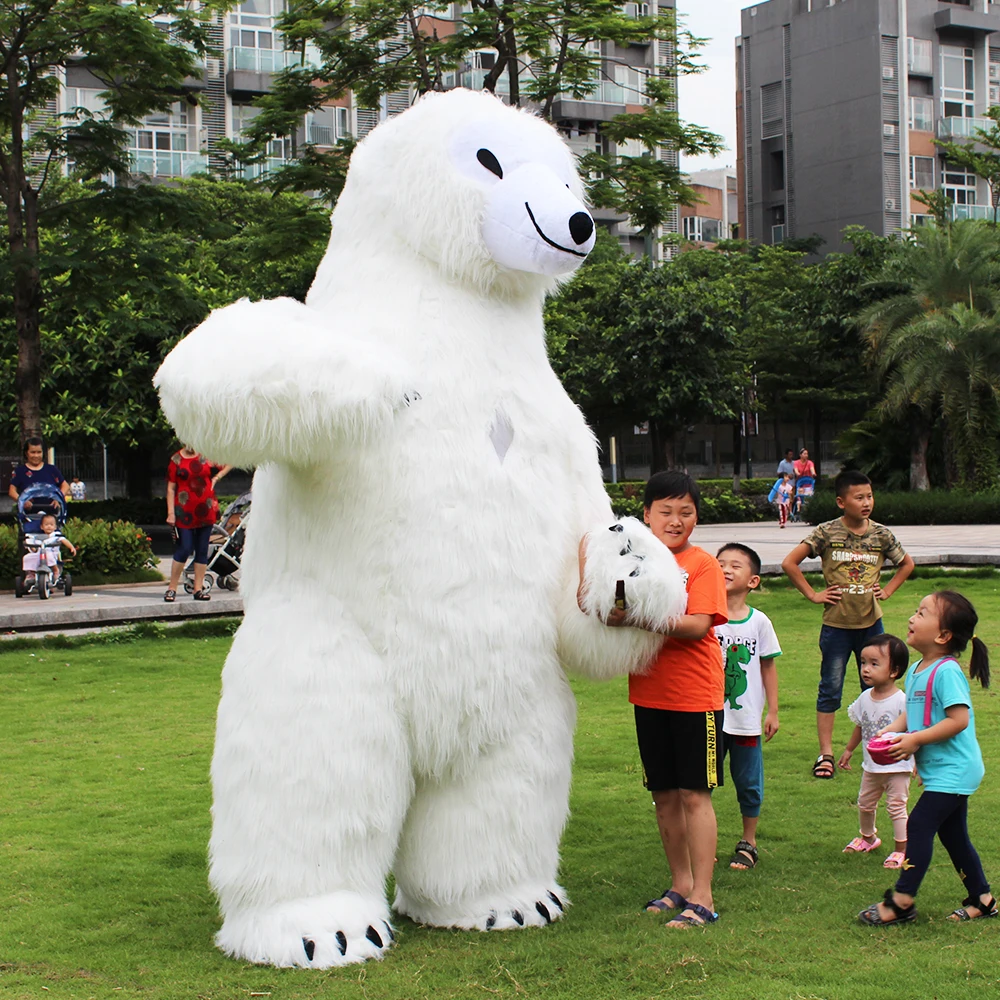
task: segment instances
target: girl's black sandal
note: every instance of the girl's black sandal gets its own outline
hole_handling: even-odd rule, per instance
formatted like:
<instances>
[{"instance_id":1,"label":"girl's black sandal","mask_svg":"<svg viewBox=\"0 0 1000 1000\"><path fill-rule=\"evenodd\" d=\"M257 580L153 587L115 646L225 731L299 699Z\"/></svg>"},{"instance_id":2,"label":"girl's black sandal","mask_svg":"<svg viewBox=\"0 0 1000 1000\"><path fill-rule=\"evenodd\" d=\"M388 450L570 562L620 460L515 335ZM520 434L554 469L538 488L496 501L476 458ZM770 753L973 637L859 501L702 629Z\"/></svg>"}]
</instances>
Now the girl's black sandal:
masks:
<instances>
[{"instance_id":1,"label":"girl's black sandal","mask_svg":"<svg viewBox=\"0 0 1000 1000\"><path fill-rule=\"evenodd\" d=\"M881 902L894 913L892 919L885 920L879 915L878 904L873 904L860 912L857 917L861 922L871 926L886 926L894 924L905 923L914 921L918 914L914 903L907 907L901 907L893 901L893 889L887 889Z\"/></svg>"},{"instance_id":2,"label":"girl's black sandal","mask_svg":"<svg viewBox=\"0 0 1000 1000\"><path fill-rule=\"evenodd\" d=\"M995 898L991 896L988 902L983 903L980 898L971 896L963 901L962 908L954 910L949 919L960 921L983 919L995 917L1000 913ZM970 915L967 908L971 906L980 911L976 916Z\"/></svg>"}]
</instances>

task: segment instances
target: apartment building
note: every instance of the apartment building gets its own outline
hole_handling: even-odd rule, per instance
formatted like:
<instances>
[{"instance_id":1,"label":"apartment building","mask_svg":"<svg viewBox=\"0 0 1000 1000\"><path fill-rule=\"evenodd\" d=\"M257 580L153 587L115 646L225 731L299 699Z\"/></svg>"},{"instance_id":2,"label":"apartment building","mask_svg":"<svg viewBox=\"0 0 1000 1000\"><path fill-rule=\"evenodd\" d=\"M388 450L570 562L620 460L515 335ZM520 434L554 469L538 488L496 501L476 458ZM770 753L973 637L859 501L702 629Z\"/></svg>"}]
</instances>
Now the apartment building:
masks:
<instances>
[{"instance_id":1,"label":"apartment building","mask_svg":"<svg viewBox=\"0 0 1000 1000\"><path fill-rule=\"evenodd\" d=\"M694 206L681 206L679 210L682 234L686 241L697 244L713 244L721 240L739 236L739 205L736 169L728 166L723 168L694 171L685 178L700 200Z\"/></svg>"},{"instance_id":2,"label":"apartment building","mask_svg":"<svg viewBox=\"0 0 1000 1000\"><path fill-rule=\"evenodd\" d=\"M923 221L928 210L911 196L917 190L943 190L952 201L955 217L986 217L991 196L985 181L945 160L932 139L973 139L987 108L1000 100L1000 4L988 0L770 0L742 10L741 35L736 39L739 221L741 234L762 244L818 234L826 241L825 251L842 248L842 229L854 223L886 236Z\"/></svg>"},{"instance_id":3,"label":"apartment building","mask_svg":"<svg viewBox=\"0 0 1000 1000\"><path fill-rule=\"evenodd\" d=\"M318 56L307 47L305 53L287 51L276 24L286 0L246 0L213 26L213 42L219 56L205 60L199 75L185 82L191 94L200 94L201 101L179 100L169 112L147 116L142 126L130 132L130 154L135 172L159 181L183 178L211 169L222 172L233 168L218 144L221 139L238 141L257 112L258 98L269 90L275 74L295 62L318 62ZM600 66L595 91L583 101L566 96L555 102L552 119L578 153L613 151L599 133L599 124L627 111L639 112L647 102L645 83L650 74L669 75L674 71L674 43L654 39L621 47L612 42L592 44ZM350 94L307 115L296 135L272 141L265 160L241 171L253 179L281 167L306 142L326 149L348 134L360 139L384 119L405 110L416 96L413 90L385 95L377 108L360 107ZM95 112L101 109L99 81L81 64L67 69L58 111L80 106ZM445 77L444 86L480 89L497 56L492 49L471 53L467 63ZM596 220L608 228L627 249L640 254L646 249L641 238L622 216L598 211ZM452 4L448 10L424 16L420 23L444 36L455 30L464 5ZM654 0L648 3L624 3L623 11L631 17L673 15L675 0ZM677 167L678 151L663 147L657 155ZM678 232L679 220L676 211L660 235ZM506 75L497 86L497 93L506 96ZM619 152L637 155L642 151L622 148ZM169 33L170 23L162 23L161 30ZM653 249L659 255L661 248L657 241Z\"/></svg>"}]
</instances>

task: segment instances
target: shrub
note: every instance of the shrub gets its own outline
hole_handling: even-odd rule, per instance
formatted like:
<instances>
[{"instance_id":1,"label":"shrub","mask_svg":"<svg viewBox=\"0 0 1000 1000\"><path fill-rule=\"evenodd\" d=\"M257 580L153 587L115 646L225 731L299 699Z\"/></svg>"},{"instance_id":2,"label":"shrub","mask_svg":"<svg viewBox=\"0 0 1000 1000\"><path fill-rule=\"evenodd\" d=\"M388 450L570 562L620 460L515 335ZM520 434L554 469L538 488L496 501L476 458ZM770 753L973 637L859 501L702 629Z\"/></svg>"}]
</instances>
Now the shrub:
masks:
<instances>
[{"instance_id":1,"label":"shrub","mask_svg":"<svg viewBox=\"0 0 1000 1000\"><path fill-rule=\"evenodd\" d=\"M934 490L922 492L897 492L883 491L876 488L874 492L875 502L873 517L876 521L890 526L905 525L990 524L1000 524L1000 491L974 493L960 490ZM806 508L806 516L810 523L820 523L841 516L833 490L818 492Z\"/></svg>"},{"instance_id":2,"label":"shrub","mask_svg":"<svg viewBox=\"0 0 1000 1000\"><path fill-rule=\"evenodd\" d=\"M709 481L710 489L702 490L700 522L704 524L753 521L764 519L756 504L746 497L733 495L730 482L728 490L721 488L722 481ZM645 483L639 482L626 482L615 484L605 484L616 517L633 516L641 520L643 516L643 496ZM703 481L697 484L702 489Z\"/></svg>"},{"instance_id":3,"label":"shrub","mask_svg":"<svg viewBox=\"0 0 1000 1000\"><path fill-rule=\"evenodd\" d=\"M150 540L142 530L132 523L120 520L109 523L103 520L86 521L73 517L67 521L63 533L78 548L77 556L70 557L66 549L63 554L67 569L76 574L86 573L107 576L155 567L158 562L152 551ZM0 525L0 579L11 579L21 572L21 558L17 526Z\"/></svg>"}]
</instances>

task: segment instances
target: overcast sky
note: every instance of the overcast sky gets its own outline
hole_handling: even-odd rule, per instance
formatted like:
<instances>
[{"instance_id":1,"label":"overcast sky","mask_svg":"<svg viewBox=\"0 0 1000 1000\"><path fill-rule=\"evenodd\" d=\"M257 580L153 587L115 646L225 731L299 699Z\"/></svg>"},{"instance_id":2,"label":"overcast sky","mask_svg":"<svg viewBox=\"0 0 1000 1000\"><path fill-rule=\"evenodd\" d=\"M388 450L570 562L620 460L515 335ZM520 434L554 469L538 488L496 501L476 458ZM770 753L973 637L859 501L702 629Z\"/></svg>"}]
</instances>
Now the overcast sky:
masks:
<instances>
[{"instance_id":1,"label":"overcast sky","mask_svg":"<svg viewBox=\"0 0 1000 1000\"><path fill-rule=\"evenodd\" d=\"M688 171L736 164L734 40L740 32L740 10L753 5L756 0L677 0L680 23L695 35L709 39L701 54L700 61L709 67L705 73L681 78L679 82L679 105L682 119L706 127L722 135L728 148L715 159L708 157L682 157L682 167Z\"/></svg>"}]
</instances>

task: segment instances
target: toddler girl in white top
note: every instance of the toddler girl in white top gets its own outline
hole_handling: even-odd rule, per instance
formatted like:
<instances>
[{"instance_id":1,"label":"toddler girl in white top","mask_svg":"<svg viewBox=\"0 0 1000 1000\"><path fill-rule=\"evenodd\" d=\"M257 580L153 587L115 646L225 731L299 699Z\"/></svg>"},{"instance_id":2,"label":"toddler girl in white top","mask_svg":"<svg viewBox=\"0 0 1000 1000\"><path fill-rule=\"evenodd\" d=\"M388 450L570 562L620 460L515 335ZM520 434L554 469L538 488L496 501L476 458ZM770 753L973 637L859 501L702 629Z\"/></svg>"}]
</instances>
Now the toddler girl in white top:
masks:
<instances>
[{"instance_id":1,"label":"toddler girl in white top","mask_svg":"<svg viewBox=\"0 0 1000 1000\"><path fill-rule=\"evenodd\" d=\"M905 713L906 701L905 693L896 686L896 680L904 675L908 667L908 651L902 640L889 633L873 637L863 650L861 657L861 677L869 687L848 707L848 716L856 726L838 762L840 769L849 770L852 753L861 742L864 749L863 773L858 800L860 832L844 849L844 853L863 853L873 851L881 845L875 825L876 808L884 793L893 827L895 846L883 864L887 868L900 868L906 857L908 792L913 766L910 758L886 765L874 763L868 751L867 742Z\"/></svg>"}]
</instances>

